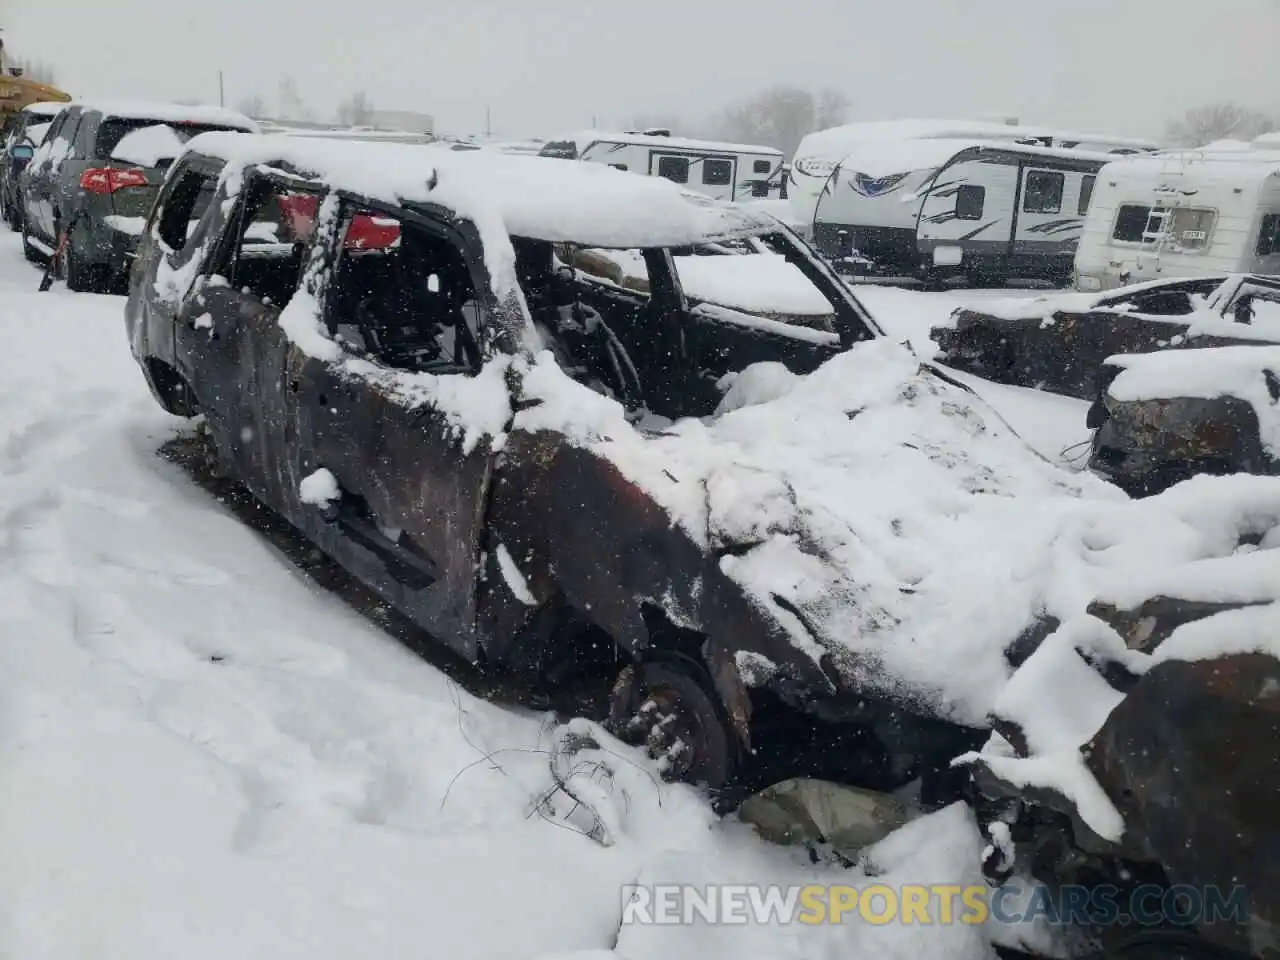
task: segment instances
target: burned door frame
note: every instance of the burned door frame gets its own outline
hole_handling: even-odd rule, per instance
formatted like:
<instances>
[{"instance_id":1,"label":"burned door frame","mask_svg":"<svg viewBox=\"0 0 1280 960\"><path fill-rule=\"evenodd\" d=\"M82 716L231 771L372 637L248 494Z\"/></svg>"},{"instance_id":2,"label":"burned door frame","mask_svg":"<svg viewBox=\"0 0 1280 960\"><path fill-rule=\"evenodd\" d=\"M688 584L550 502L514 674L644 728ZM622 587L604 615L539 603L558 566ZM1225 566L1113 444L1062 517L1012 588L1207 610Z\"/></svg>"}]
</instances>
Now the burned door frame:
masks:
<instances>
[{"instance_id":1,"label":"burned door frame","mask_svg":"<svg viewBox=\"0 0 1280 960\"><path fill-rule=\"evenodd\" d=\"M263 298L238 284L236 273L249 210L269 191L301 192L323 198L327 190L314 182L280 172L248 169L231 211L222 222L217 244L199 269L190 295L178 306L175 318L175 339L184 358L184 369L220 455L239 481L266 503L281 509L282 454L286 429L284 387L285 362L291 343L278 321L289 301L268 304ZM315 234L299 245L298 282L293 293L300 289L302 270L310 260ZM227 282L209 282L215 275Z\"/></svg>"},{"instance_id":2,"label":"burned door frame","mask_svg":"<svg viewBox=\"0 0 1280 960\"><path fill-rule=\"evenodd\" d=\"M177 348L178 312L195 291L196 283L186 293L182 301L174 302L157 295L155 286L161 262L169 272L180 272L194 259L199 261L197 277L204 276L215 259L227 221L220 204L227 198L218 181L226 165L224 161L198 154L190 154L177 162L159 192L144 229L139 252L133 270L139 262L148 264L141 287L140 304L145 314L145 334L150 354L161 359L180 372L189 382L194 371ZM194 230L188 226L183 245L174 249L165 238L161 226L182 180L193 171L215 182L215 194ZM159 247L159 256L149 256L148 249L153 243Z\"/></svg>"},{"instance_id":3,"label":"burned door frame","mask_svg":"<svg viewBox=\"0 0 1280 960\"><path fill-rule=\"evenodd\" d=\"M286 401L285 458L281 487L287 512L315 543L387 602L468 659L479 659L476 613L479 560L495 456L486 438L467 451L464 437L429 400L410 404L393 384L407 373L335 338L341 356L337 361L311 356L293 344L285 360ZM336 328L334 286L340 282L344 237L355 213L375 213L398 220L402 230L417 229L452 244L462 257L474 287L482 327L493 320L494 307L478 234L466 223L341 192L332 211L322 210L315 234L326 239L311 252L320 269L311 270L323 328L331 338ZM321 468L329 471L338 482L341 498L327 505L302 503L300 483ZM478 366L432 375L476 377ZM352 373L352 361L362 368L359 376Z\"/></svg>"}]
</instances>

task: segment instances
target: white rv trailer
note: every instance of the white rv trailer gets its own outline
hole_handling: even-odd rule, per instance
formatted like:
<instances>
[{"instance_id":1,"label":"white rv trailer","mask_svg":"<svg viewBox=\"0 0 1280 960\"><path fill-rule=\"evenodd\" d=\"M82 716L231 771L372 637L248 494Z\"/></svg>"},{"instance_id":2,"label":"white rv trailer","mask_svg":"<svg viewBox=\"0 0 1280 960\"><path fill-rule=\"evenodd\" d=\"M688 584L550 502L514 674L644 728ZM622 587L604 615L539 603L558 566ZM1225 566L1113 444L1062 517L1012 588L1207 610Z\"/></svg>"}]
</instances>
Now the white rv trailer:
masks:
<instances>
[{"instance_id":1,"label":"white rv trailer","mask_svg":"<svg viewBox=\"0 0 1280 960\"><path fill-rule=\"evenodd\" d=\"M1096 176L1112 157L1080 150L1025 146L1008 142L919 139L883 143L854 153L833 172L816 210L813 232L816 247L839 267L882 274L933 277L962 274L976 280L1003 278L1067 281Z\"/></svg>"},{"instance_id":2,"label":"white rv trailer","mask_svg":"<svg viewBox=\"0 0 1280 960\"><path fill-rule=\"evenodd\" d=\"M809 134L799 144L791 164L787 193L799 221L812 225L820 195L835 168L852 152L885 141L932 139L1000 141L1117 154L1149 152L1159 147L1154 141L1070 132L1044 127L976 120L907 119L849 124Z\"/></svg>"},{"instance_id":3,"label":"white rv trailer","mask_svg":"<svg viewBox=\"0 0 1280 960\"><path fill-rule=\"evenodd\" d=\"M692 190L722 200L742 200L780 197L783 193L783 153L771 147L677 138L654 133L605 133L594 130L572 136L553 139L542 148L539 155L595 162L636 173L667 178Z\"/></svg>"},{"instance_id":4,"label":"white rv trailer","mask_svg":"<svg viewBox=\"0 0 1280 960\"><path fill-rule=\"evenodd\" d=\"M1233 151L1179 151L1115 161L1102 169L1075 261L1076 285L1079 290L1095 291L1162 277L1192 277L1221 273L1280 274L1280 150L1253 149Z\"/></svg>"}]
</instances>

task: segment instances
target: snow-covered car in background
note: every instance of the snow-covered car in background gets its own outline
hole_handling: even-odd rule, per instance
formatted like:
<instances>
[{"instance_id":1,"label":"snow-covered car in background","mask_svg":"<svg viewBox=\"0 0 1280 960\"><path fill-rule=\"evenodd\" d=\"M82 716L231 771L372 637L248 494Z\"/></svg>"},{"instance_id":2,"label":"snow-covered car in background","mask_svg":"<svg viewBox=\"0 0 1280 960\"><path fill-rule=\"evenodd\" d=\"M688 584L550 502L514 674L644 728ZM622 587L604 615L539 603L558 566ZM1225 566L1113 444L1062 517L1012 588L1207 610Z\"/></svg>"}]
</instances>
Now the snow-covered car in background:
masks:
<instances>
[{"instance_id":1,"label":"snow-covered car in background","mask_svg":"<svg viewBox=\"0 0 1280 960\"><path fill-rule=\"evenodd\" d=\"M64 103L32 103L9 118L0 131L0 217L16 231L22 229L18 193L18 178L42 142L52 123L65 106Z\"/></svg>"},{"instance_id":2,"label":"snow-covered car in background","mask_svg":"<svg viewBox=\"0 0 1280 960\"><path fill-rule=\"evenodd\" d=\"M1008 650L1056 604L1083 603L1044 558L1084 496L1110 501L1123 495L1094 477L1063 472L1037 455L977 397L887 338L818 256L775 218L601 166L427 147L211 134L194 140L174 167L144 232L126 312L132 349L158 401L175 415L202 415L228 472L403 613L474 662L530 675L559 690L582 676L612 681L611 726L664 756L672 776L742 789L759 768L773 725L797 716L850 731L843 750L822 757L861 785L890 790L919 778L933 801L953 797L949 758L983 738L989 705L1012 669ZM733 268L752 259L807 281L824 308L789 322L801 302L769 302L761 313L699 299L684 282L724 300L695 259ZM760 243L770 253L698 257L698 248ZM798 748L785 741L770 776L784 775Z\"/></svg>"},{"instance_id":3,"label":"snow-covered car in background","mask_svg":"<svg viewBox=\"0 0 1280 960\"><path fill-rule=\"evenodd\" d=\"M1155 494L1195 474L1280 474L1280 345L1259 345L1192 349L1111 357L1103 364L1100 394L1088 413L1088 426L1093 430L1089 468L1136 495Z\"/></svg>"},{"instance_id":4,"label":"snow-covered car in background","mask_svg":"<svg viewBox=\"0 0 1280 960\"><path fill-rule=\"evenodd\" d=\"M154 103L78 101L65 105L20 176L18 194L24 252L30 261L44 261L58 253L58 269L70 290L107 292L124 284L142 225L169 165L193 136L213 130L257 133L257 123L234 111L218 107Z\"/></svg>"},{"instance_id":5,"label":"snow-covered car in background","mask_svg":"<svg viewBox=\"0 0 1280 960\"><path fill-rule=\"evenodd\" d=\"M1224 274L1193 279L1156 280L1127 287L1104 294L1050 294L1035 298L1013 298L956 310L946 325L935 327L931 333L940 350L936 360L997 382L1034 387L1087 400L1098 398L1102 364L1109 356L1181 348L1280 343L1280 278L1245 274Z\"/></svg>"}]
</instances>

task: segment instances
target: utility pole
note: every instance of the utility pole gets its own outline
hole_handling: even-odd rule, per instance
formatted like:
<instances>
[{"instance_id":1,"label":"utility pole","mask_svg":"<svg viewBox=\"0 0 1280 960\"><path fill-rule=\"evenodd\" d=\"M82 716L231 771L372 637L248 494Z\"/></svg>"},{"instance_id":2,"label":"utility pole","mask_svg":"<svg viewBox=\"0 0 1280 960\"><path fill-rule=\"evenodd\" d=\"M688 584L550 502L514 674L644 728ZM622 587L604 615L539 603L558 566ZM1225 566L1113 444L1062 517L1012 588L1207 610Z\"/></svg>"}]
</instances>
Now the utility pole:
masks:
<instances>
[{"instance_id":1,"label":"utility pole","mask_svg":"<svg viewBox=\"0 0 1280 960\"><path fill-rule=\"evenodd\" d=\"M218 72L219 100L219 105L225 108L225 96L223 70L219 69Z\"/></svg>"},{"instance_id":2,"label":"utility pole","mask_svg":"<svg viewBox=\"0 0 1280 960\"><path fill-rule=\"evenodd\" d=\"M486 123L485 132L487 138L492 136L491 115L491 108L486 104Z\"/></svg>"}]
</instances>

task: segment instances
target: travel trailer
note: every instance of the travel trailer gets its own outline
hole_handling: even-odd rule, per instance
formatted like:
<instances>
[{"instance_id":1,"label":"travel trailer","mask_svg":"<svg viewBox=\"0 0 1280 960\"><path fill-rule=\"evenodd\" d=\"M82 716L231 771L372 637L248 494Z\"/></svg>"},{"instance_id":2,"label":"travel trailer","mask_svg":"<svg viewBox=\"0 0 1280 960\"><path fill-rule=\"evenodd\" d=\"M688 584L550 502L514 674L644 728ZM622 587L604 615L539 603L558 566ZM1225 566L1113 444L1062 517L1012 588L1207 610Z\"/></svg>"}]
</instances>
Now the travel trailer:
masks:
<instances>
[{"instance_id":1,"label":"travel trailer","mask_svg":"<svg viewBox=\"0 0 1280 960\"><path fill-rule=\"evenodd\" d=\"M792 160L788 183L788 193L798 220L806 224L813 224L819 198L836 167L855 151L889 141L929 139L1012 142L1017 144L1082 150L1110 154L1142 153L1155 150L1159 146L1154 141L1061 131L1046 127L1022 126L1015 121L906 119L902 120L848 124L808 134L800 143Z\"/></svg>"},{"instance_id":2,"label":"travel trailer","mask_svg":"<svg viewBox=\"0 0 1280 960\"><path fill-rule=\"evenodd\" d=\"M670 137L665 130L611 134L595 130L569 137L553 139L543 146L538 155L603 163L618 169L665 178L717 199L730 201L781 197L784 187L782 173L784 157L780 151L770 147Z\"/></svg>"},{"instance_id":3,"label":"travel trailer","mask_svg":"<svg viewBox=\"0 0 1280 960\"><path fill-rule=\"evenodd\" d=\"M1280 274L1280 151L1253 150L1239 151L1178 151L1147 157L1135 157L1109 163L1099 173L1093 204L1087 217L1075 261L1076 288L1085 291L1096 291L1163 277L1193 277L1224 273Z\"/></svg>"},{"instance_id":4,"label":"travel trailer","mask_svg":"<svg viewBox=\"0 0 1280 960\"><path fill-rule=\"evenodd\" d=\"M974 282L1016 278L1066 282L1071 279L1073 259L1097 173L1109 162L1111 156L1079 150L1026 146L1008 142L922 139L884 142L852 153L834 170L819 197L812 232L816 247L843 272L933 278L962 274Z\"/></svg>"}]
</instances>

